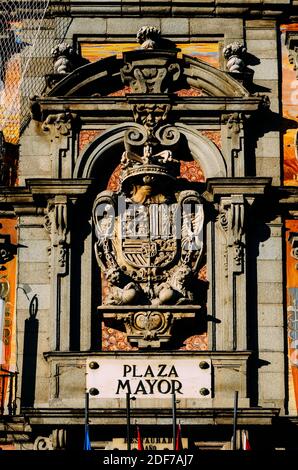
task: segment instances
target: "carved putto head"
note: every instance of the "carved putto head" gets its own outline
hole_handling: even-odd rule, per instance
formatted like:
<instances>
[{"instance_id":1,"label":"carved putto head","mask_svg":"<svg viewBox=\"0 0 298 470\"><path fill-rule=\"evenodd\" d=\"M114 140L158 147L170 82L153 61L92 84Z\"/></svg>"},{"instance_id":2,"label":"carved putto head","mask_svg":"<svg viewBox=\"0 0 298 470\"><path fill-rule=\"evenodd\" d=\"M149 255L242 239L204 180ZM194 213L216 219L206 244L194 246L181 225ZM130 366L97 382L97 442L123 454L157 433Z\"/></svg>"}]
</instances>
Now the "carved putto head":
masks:
<instances>
[{"instance_id":1,"label":"carved putto head","mask_svg":"<svg viewBox=\"0 0 298 470\"><path fill-rule=\"evenodd\" d=\"M144 26L139 29L139 30L137 34L137 41L141 44L141 48L144 49L157 49L160 41L160 37L161 33L159 29L153 26Z\"/></svg>"}]
</instances>

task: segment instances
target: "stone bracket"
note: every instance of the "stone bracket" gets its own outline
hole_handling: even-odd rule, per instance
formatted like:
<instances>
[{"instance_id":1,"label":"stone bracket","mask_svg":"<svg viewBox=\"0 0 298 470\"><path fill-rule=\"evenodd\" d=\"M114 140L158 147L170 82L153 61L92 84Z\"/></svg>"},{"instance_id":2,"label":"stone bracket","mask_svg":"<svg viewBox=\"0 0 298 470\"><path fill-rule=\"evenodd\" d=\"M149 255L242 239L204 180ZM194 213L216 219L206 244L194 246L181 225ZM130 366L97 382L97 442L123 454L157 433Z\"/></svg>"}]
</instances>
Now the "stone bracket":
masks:
<instances>
[{"instance_id":1,"label":"stone bracket","mask_svg":"<svg viewBox=\"0 0 298 470\"><path fill-rule=\"evenodd\" d=\"M77 119L77 115L73 113L67 112L62 113L54 114L49 114L44 121L42 125L43 132L51 132L56 139L61 137L70 135L73 125Z\"/></svg>"},{"instance_id":2,"label":"stone bracket","mask_svg":"<svg viewBox=\"0 0 298 470\"><path fill-rule=\"evenodd\" d=\"M233 195L230 197L221 199L219 207L219 218L221 226L226 236L227 244L227 259L225 265L227 275L229 272L238 273L243 273L244 257L244 244L243 240L245 211L245 201L243 195Z\"/></svg>"},{"instance_id":3,"label":"stone bracket","mask_svg":"<svg viewBox=\"0 0 298 470\"><path fill-rule=\"evenodd\" d=\"M70 232L69 234L70 227L69 223L70 215L70 208L67 196L63 195L58 195L48 201L45 217L45 228L50 233L51 243L51 247L49 248L50 260L54 255L55 261L54 260L57 270L57 274L64 275L67 273L68 263L68 255L70 240Z\"/></svg>"},{"instance_id":4,"label":"stone bracket","mask_svg":"<svg viewBox=\"0 0 298 470\"><path fill-rule=\"evenodd\" d=\"M174 321L189 318L194 318L200 307L196 305L184 306L153 306L149 305L129 306L112 306L99 306L98 311L102 313L104 319L120 321L124 323L128 337L130 343L143 349L150 348L159 348L162 343L167 343L171 338L171 332Z\"/></svg>"}]
</instances>

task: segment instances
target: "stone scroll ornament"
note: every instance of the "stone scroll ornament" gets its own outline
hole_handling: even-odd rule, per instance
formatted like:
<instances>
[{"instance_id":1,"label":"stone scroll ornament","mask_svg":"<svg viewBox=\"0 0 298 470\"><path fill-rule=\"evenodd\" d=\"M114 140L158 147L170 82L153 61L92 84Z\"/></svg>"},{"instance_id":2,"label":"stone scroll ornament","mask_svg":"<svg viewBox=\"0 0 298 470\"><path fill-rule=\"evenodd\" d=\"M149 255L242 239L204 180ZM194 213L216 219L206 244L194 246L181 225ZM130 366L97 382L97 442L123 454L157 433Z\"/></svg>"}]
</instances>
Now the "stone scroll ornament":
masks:
<instances>
[{"instance_id":1,"label":"stone scroll ornament","mask_svg":"<svg viewBox=\"0 0 298 470\"><path fill-rule=\"evenodd\" d=\"M193 317L199 308L195 293L195 284L203 251L203 230L204 214L201 196L198 192L183 188L179 179L179 161L175 158L171 149L172 143L174 148L179 137L177 129L170 126L161 126L155 134L158 144L150 146L149 131L143 126L135 123L125 136L125 151L122 156L120 177L121 185L119 192L105 191L99 193L94 203L93 212L97 241L95 247L97 261L108 282L109 292L105 300L105 305L99 307L104 317L124 321L130 343L137 343L139 347L160 347L160 343L168 341L171 337L171 329L175 319Z\"/></svg>"}]
</instances>

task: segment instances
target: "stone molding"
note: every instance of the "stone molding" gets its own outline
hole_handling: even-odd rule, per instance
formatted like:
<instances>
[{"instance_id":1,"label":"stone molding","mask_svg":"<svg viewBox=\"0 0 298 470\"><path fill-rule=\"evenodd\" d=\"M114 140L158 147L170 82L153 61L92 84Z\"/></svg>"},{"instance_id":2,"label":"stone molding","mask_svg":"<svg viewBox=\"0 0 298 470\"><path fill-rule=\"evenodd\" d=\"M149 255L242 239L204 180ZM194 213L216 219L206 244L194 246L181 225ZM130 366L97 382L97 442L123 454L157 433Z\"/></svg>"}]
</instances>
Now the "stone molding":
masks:
<instances>
[{"instance_id":1,"label":"stone molding","mask_svg":"<svg viewBox=\"0 0 298 470\"><path fill-rule=\"evenodd\" d=\"M206 90L207 94L213 96L229 96L248 97L249 93L242 85L227 72L222 71L193 57L184 55L177 59L177 51L143 50L135 50L123 54L123 60L112 56L89 64L69 74L55 86L51 90L48 94L49 97L60 96L86 96L86 90L97 89L100 96L106 95L105 89L113 82L121 88L121 82L116 80L121 69L122 79L133 85L133 93L146 93L149 89L150 93L161 93L169 83L163 82L168 75L174 83L180 77L184 76L189 85ZM143 74L142 69L150 66L155 68L156 77L153 81L154 87Z\"/></svg>"},{"instance_id":2,"label":"stone molding","mask_svg":"<svg viewBox=\"0 0 298 470\"><path fill-rule=\"evenodd\" d=\"M247 409L250 413L249 405L250 399L247 390L247 372L251 355L251 351L172 351L168 354L165 350L163 354L163 360L170 356L173 361L177 358L191 358L199 361L206 360L211 360L212 366L212 379L215 386L211 396L204 399L204 408L218 408L227 410L233 406L234 386L239 392L239 408ZM84 406L82 393L86 367L86 360L91 358L98 362L106 357L115 358L123 355L123 351L113 352L78 352L53 352L44 353L45 358L49 364L51 397L50 402L50 409L43 411L49 415L49 421L54 418L55 414L59 415L59 410L72 407L74 413L79 413ZM192 410L201 408L198 399L191 399L191 405L187 399L181 399L180 404L181 414L190 420L194 425L198 418ZM170 411L161 407L159 400L152 402L152 410L148 409L148 405L140 398L137 407L144 416L150 416L158 408L161 412L161 423L164 417ZM64 371L67 367L69 379L79 369L82 381L70 398L68 394ZM103 415L106 407L103 398L98 402L93 404L90 411L100 419L104 419ZM114 424L121 421L125 408L125 399L118 398L118 415L115 409L112 414L116 413ZM147 355L152 359L161 358L160 351L149 350L151 351L141 353L145 361ZM136 351L125 352L125 358L135 358ZM229 387L229 377L232 381ZM198 400L195 405L194 400Z\"/></svg>"},{"instance_id":3,"label":"stone molding","mask_svg":"<svg viewBox=\"0 0 298 470\"><path fill-rule=\"evenodd\" d=\"M67 14L71 16L93 16L112 17L147 16L151 17L168 16L187 16L189 15L215 17L238 17L242 15L251 18L277 18L283 15L297 15L297 0L277 0L274 4L271 0L266 0L262 3L254 3L250 0L244 0L240 3L236 1L228 2L221 0L213 0L206 5L206 1L201 0L189 2L182 0L156 0L152 6L152 2L132 2L128 0L101 0L91 5L89 0L53 0L51 3L51 13L58 16L63 16Z\"/></svg>"},{"instance_id":4,"label":"stone molding","mask_svg":"<svg viewBox=\"0 0 298 470\"><path fill-rule=\"evenodd\" d=\"M127 131L134 128L135 124L126 121L125 123L112 127L92 141L84 150L77 160L74 172L74 178L90 178L94 166L99 159L105 159L105 154L123 142L124 136ZM223 177L227 175L226 164L222 154L216 145L210 140L192 128L180 123L175 123L175 127L187 140L192 157L202 165L204 173L207 178L214 175Z\"/></svg>"}]
</instances>

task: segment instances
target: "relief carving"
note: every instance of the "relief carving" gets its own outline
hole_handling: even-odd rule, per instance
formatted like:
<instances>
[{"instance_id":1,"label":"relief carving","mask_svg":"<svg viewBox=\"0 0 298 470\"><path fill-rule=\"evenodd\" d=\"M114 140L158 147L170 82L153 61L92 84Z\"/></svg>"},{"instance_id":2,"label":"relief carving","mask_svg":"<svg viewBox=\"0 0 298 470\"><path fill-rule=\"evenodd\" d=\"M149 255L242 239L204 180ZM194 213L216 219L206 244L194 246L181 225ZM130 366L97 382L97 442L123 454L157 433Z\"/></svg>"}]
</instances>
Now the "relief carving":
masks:
<instances>
[{"instance_id":1,"label":"relief carving","mask_svg":"<svg viewBox=\"0 0 298 470\"><path fill-rule=\"evenodd\" d=\"M244 245L243 241L244 227L244 200L243 196L231 196L231 198L223 198L220 205L219 221L226 236L227 243L227 247L224 264L226 269L226 275L230 272L239 273L243 273L244 257Z\"/></svg>"},{"instance_id":2,"label":"relief carving","mask_svg":"<svg viewBox=\"0 0 298 470\"><path fill-rule=\"evenodd\" d=\"M139 103L133 106L133 113L135 121L140 124L143 125L151 139L154 134L155 130L167 120L171 108L170 104L166 103Z\"/></svg>"},{"instance_id":3,"label":"relief carving","mask_svg":"<svg viewBox=\"0 0 298 470\"><path fill-rule=\"evenodd\" d=\"M118 192L104 191L99 194L94 202L93 215L97 239L95 247L97 261L104 273L109 285L109 292L101 309L108 318L123 319L130 342L137 342L140 347L160 347L160 342L169 341L171 328L175 319L194 315L199 306L195 285L203 250L203 230L204 214L201 196L197 191L180 188L179 173L180 169L179 162L163 142L178 141L179 137L177 129L166 125L153 134L155 146L151 146L147 128L135 124L131 131L125 134L125 150L121 160L121 172L120 176L121 188Z\"/></svg>"},{"instance_id":4,"label":"relief carving","mask_svg":"<svg viewBox=\"0 0 298 470\"><path fill-rule=\"evenodd\" d=\"M71 113L62 113L58 114L52 114L48 115L42 125L42 129L46 132L53 132L55 137L58 138L70 135L74 122L76 119L76 115Z\"/></svg>"},{"instance_id":5,"label":"relief carving","mask_svg":"<svg viewBox=\"0 0 298 470\"><path fill-rule=\"evenodd\" d=\"M144 26L139 31L137 35L137 40L141 45L141 49L124 54L124 65L121 70L121 77L124 84L128 84L131 88L133 93L151 94L168 93L172 91L174 84L181 77L181 68L177 60L177 55L176 51L164 50L160 49L160 32L157 28L149 26ZM156 52L159 47L158 54Z\"/></svg>"},{"instance_id":6,"label":"relief carving","mask_svg":"<svg viewBox=\"0 0 298 470\"><path fill-rule=\"evenodd\" d=\"M33 446L33 450L38 451L44 451L53 450L53 446L50 437L48 437L38 436L35 440Z\"/></svg>"},{"instance_id":7,"label":"relief carving","mask_svg":"<svg viewBox=\"0 0 298 470\"><path fill-rule=\"evenodd\" d=\"M231 153L233 154L237 153L241 150L242 146L241 140L243 139L243 117L241 113L234 113L230 115L223 115L222 122L227 125L227 138L230 139L230 143Z\"/></svg>"},{"instance_id":8,"label":"relief carving","mask_svg":"<svg viewBox=\"0 0 298 470\"><path fill-rule=\"evenodd\" d=\"M52 264L52 255L56 256L54 263L58 274L66 274L68 262L69 239L68 241L69 233L69 223L68 219L69 215L69 205L66 196L57 196L49 201L45 213L45 219L44 224L45 228L50 235L51 244L48 249L49 257L49 271L51 272Z\"/></svg>"},{"instance_id":9,"label":"relief carving","mask_svg":"<svg viewBox=\"0 0 298 470\"><path fill-rule=\"evenodd\" d=\"M153 26L142 26L137 33L137 40L140 44L142 49L156 49L160 43L161 33L159 29Z\"/></svg>"},{"instance_id":10,"label":"relief carving","mask_svg":"<svg viewBox=\"0 0 298 470\"><path fill-rule=\"evenodd\" d=\"M59 43L56 47L52 49L51 54L54 60L54 73L59 74L67 74L73 71L75 67L75 63L77 56L73 48L70 44L64 43Z\"/></svg>"},{"instance_id":11,"label":"relief carving","mask_svg":"<svg viewBox=\"0 0 298 470\"><path fill-rule=\"evenodd\" d=\"M132 62L127 62L121 70L121 75L123 83L129 85L134 93L151 94L168 93L172 87L174 82L178 80L181 74L181 67L177 62L173 62L173 58L171 53L167 53L165 58L159 57L160 59L152 58L152 64L147 64L142 61L134 60L131 58Z\"/></svg>"},{"instance_id":12,"label":"relief carving","mask_svg":"<svg viewBox=\"0 0 298 470\"><path fill-rule=\"evenodd\" d=\"M224 58L225 57L227 61L227 67L229 71L229 72L240 73L244 71L246 65L245 62L246 49L243 44L242 44L238 42L234 42L229 44L223 49Z\"/></svg>"}]
</instances>

